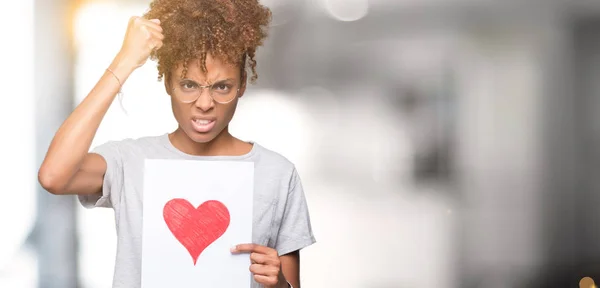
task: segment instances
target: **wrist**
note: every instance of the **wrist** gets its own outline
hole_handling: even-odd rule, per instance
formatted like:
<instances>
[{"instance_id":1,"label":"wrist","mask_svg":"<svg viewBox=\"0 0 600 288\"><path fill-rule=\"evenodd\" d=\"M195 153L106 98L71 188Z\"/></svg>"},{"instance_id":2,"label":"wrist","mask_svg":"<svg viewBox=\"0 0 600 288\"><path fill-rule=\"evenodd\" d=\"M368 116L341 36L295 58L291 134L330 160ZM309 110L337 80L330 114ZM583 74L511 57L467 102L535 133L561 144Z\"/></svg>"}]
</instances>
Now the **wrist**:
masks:
<instances>
[{"instance_id":1,"label":"wrist","mask_svg":"<svg viewBox=\"0 0 600 288\"><path fill-rule=\"evenodd\" d=\"M131 74L137 68L135 64L131 63L128 58L120 53L119 53L112 62L108 68L121 80L121 83L125 83L124 82Z\"/></svg>"},{"instance_id":2,"label":"wrist","mask_svg":"<svg viewBox=\"0 0 600 288\"><path fill-rule=\"evenodd\" d=\"M282 274L280 274L278 283L277 288L288 288L292 287L291 285L285 278Z\"/></svg>"}]
</instances>

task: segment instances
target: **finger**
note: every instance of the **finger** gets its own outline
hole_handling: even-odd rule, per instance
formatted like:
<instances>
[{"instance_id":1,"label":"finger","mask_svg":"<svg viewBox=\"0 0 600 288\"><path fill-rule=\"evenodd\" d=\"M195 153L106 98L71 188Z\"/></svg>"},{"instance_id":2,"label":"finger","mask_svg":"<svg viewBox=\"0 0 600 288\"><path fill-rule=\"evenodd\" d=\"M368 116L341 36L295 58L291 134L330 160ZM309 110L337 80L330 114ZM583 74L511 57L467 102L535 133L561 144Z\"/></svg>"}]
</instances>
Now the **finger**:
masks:
<instances>
[{"instance_id":1,"label":"finger","mask_svg":"<svg viewBox=\"0 0 600 288\"><path fill-rule=\"evenodd\" d=\"M277 285L278 279L276 276L272 276L256 275L255 273L254 277L255 281L264 286L273 286Z\"/></svg>"},{"instance_id":2,"label":"finger","mask_svg":"<svg viewBox=\"0 0 600 288\"><path fill-rule=\"evenodd\" d=\"M150 51L151 52L155 52L161 48L162 46L162 44L160 43L151 43L153 44L149 44L148 47Z\"/></svg>"},{"instance_id":3,"label":"finger","mask_svg":"<svg viewBox=\"0 0 600 288\"><path fill-rule=\"evenodd\" d=\"M259 245L253 244L239 244L232 248L231 252L234 253L250 253L254 252L262 254L275 255L277 254L276 250L275 250L271 248Z\"/></svg>"},{"instance_id":4,"label":"finger","mask_svg":"<svg viewBox=\"0 0 600 288\"><path fill-rule=\"evenodd\" d=\"M279 273L279 270L275 267L267 265L257 264L253 264L251 265L250 266L250 272L251 272L256 275L270 276L274 276L277 277Z\"/></svg>"},{"instance_id":5,"label":"finger","mask_svg":"<svg viewBox=\"0 0 600 288\"><path fill-rule=\"evenodd\" d=\"M144 18L138 17L133 17L129 20L136 26L141 27L147 30L154 30L158 32L162 33L163 30L161 26L154 21L148 20Z\"/></svg>"},{"instance_id":6,"label":"finger","mask_svg":"<svg viewBox=\"0 0 600 288\"><path fill-rule=\"evenodd\" d=\"M163 33L163 29L159 27L161 29L158 29L155 27L151 25L143 25L146 29L152 32L159 33L157 34L161 34Z\"/></svg>"},{"instance_id":7,"label":"finger","mask_svg":"<svg viewBox=\"0 0 600 288\"><path fill-rule=\"evenodd\" d=\"M162 32L163 30L158 19L149 20L143 19L141 19L141 24L157 31ZM154 21L155 20L157 21Z\"/></svg>"},{"instance_id":8,"label":"finger","mask_svg":"<svg viewBox=\"0 0 600 288\"><path fill-rule=\"evenodd\" d=\"M148 29L151 35L154 39L157 39L162 41L164 39L164 35L162 33L152 29Z\"/></svg>"},{"instance_id":9,"label":"finger","mask_svg":"<svg viewBox=\"0 0 600 288\"><path fill-rule=\"evenodd\" d=\"M146 26L142 26L142 28L141 28L146 34L145 36L148 42L148 47L151 49L159 49L163 46L162 40L164 37L161 33L153 31Z\"/></svg>"},{"instance_id":10,"label":"finger","mask_svg":"<svg viewBox=\"0 0 600 288\"><path fill-rule=\"evenodd\" d=\"M130 17L129 21L130 25L132 23L139 23L137 22L141 20L137 20L142 17L134 16L133 16L131 17Z\"/></svg>"},{"instance_id":11,"label":"finger","mask_svg":"<svg viewBox=\"0 0 600 288\"><path fill-rule=\"evenodd\" d=\"M158 41L158 42L156 45L155 43L154 50L159 50L161 47L162 49L163 43L162 41Z\"/></svg>"},{"instance_id":12,"label":"finger","mask_svg":"<svg viewBox=\"0 0 600 288\"><path fill-rule=\"evenodd\" d=\"M262 254L254 252L250 256L251 262L261 264L277 266L277 268L280 264L278 259L271 256L270 255Z\"/></svg>"}]
</instances>

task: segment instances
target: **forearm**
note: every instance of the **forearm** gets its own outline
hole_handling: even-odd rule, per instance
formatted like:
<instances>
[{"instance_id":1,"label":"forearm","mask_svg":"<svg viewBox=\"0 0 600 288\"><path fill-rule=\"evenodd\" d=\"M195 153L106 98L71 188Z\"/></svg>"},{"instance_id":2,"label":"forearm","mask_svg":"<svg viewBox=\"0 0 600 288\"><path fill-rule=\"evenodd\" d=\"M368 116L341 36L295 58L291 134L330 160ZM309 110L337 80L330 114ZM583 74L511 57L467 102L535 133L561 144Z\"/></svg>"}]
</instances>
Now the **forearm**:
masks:
<instances>
[{"instance_id":1,"label":"forearm","mask_svg":"<svg viewBox=\"0 0 600 288\"><path fill-rule=\"evenodd\" d=\"M284 279L282 280L284 281L280 281L279 286L278 288L288 288L292 287L295 288L299 288L299 284L294 285L294 284Z\"/></svg>"},{"instance_id":2,"label":"forearm","mask_svg":"<svg viewBox=\"0 0 600 288\"><path fill-rule=\"evenodd\" d=\"M281 287L289 288L289 283L295 288L300 288L300 256L299 251L295 251L286 255L280 256L281 264L282 265L281 270L281 277L280 281Z\"/></svg>"},{"instance_id":3,"label":"forearm","mask_svg":"<svg viewBox=\"0 0 600 288\"><path fill-rule=\"evenodd\" d=\"M60 190L67 185L78 170L90 147L97 130L103 118L121 87L119 80L122 84L133 71L133 67L118 57L109 67L116 75L106 71L84 100L78 105L57 131L51 143L46 156L40 168L39 175L40 182L46 188L50 188L54 190Z\"/></svg>"}]
</instances>

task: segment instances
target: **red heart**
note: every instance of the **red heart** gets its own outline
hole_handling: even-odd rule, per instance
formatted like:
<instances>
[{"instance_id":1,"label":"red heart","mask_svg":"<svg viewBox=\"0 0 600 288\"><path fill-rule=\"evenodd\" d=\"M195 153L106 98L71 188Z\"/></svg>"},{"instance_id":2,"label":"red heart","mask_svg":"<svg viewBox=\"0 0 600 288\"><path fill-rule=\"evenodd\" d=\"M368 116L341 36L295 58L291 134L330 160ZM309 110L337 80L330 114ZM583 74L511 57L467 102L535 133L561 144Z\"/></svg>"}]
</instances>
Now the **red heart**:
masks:
<instances>
[{"instance_id":1,"label":"red heart","mask_svg":"<svg viewBox=\"0 0 600 288\"><path fill-rule=\"evenodd\" d=\"M176 238L188 251L192 257L195 265L200 254L211 244L224 234L228 227L230 222L230 215L226 206L221 202L214 200L207 201L201 204L198 208L194 208L186 199L172 199L165 204L163 211L163 217L168 227Z\"/></svg>"}]
</instances>

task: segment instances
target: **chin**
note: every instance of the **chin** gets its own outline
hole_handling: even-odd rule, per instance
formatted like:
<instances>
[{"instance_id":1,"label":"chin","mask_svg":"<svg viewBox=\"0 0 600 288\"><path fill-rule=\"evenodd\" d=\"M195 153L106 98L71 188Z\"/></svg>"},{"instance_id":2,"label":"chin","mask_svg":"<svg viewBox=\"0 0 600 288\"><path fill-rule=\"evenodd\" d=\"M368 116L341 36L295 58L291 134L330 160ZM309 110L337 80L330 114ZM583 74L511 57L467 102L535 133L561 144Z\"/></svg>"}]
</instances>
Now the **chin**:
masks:
<instances>
[{"instance_id":1,"label":"chin","mask_svg":"<svg viewBox=\"0 0 600 288\"><path fill-rule=\"evenodd\" d=\"M202 133L195 130L191 127L188 127L190 128L184 130L186 135L194 142L196 143L203 144L208 143L214 140L219 134L214 130L207 132Z\"/></svg>"},{"instance_id":2,"label":"chin","mask_svg":"<svg viewBox=\"0 0 600 288\"><path fill-rule=\"evenodd\" d=\"M217 135L213 135L213 133L203 133L201 134L195 131L191 131L191 133L186 133L190 139L194 142L202 144L208 143L215 139Z\"/></svg>"}]
</instances>

